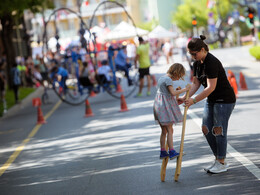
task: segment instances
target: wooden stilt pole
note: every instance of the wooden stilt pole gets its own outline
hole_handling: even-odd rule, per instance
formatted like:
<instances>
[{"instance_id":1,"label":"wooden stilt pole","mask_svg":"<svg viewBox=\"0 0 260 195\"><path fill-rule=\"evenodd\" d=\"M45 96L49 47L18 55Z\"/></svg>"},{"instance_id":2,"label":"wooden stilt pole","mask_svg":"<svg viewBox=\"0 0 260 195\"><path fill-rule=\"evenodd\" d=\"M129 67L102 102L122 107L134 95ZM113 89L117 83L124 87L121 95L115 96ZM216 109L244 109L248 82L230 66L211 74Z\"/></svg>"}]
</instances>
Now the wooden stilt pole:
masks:
<instances>
[{"instance_id":1,"label":"wooden stilt pole","mask_svg":"<svg viewBox=\"0 0 260 195\"><path fill-rule=\"evenodd\" d=\"M181 171L181 167L183 152L184 138L185 134L186 120L188 107L186 106L184 110L183 123L182 129L182 133L180 147L180 154L178 158L177 159L175 174L175 175L174 179L176 183L177 181ZM187 91L186 94L186 101L189 97L189 91Z\"/></svg>"},{"instance_id":2,"label":"wooden stilt pole","mask_svg":"<svg viewBox=\"0 0 260 195\"><path fill-rule=\"evenodd\" d=\"M161 181L164 182L165 180L166 173L166 169L169 158L168 156L166 159L165 157L162 161L161 172ZM166 148L165 146L166 151L168 151L168 147L167 140L166 138Z\"/></svg>"}]
</instances>

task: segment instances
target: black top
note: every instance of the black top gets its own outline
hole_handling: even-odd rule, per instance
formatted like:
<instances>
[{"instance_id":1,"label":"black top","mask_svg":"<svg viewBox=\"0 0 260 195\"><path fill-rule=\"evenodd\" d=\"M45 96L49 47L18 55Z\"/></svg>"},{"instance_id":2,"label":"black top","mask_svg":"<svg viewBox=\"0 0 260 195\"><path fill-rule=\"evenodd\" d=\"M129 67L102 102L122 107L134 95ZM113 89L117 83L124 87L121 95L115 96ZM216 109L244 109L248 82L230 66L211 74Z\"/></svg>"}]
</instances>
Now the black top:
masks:
<instances>
[{"instance_id":1,"label":"black top","mask_svg":"<svg viewBox=\"0 0 260 195\"><path fill-rule=\"evenodd\" d=\"M224 69L220 61L214 56L210 53L208 53L203 63L200 62L202 61L195 61L194 64L194 76L196 76L201 84L206 88L207 86L207 78L212 79L217 78L217 82L215 90L208 96L207 101L210 103L235 103L236 101L236 97L233 89L230 84L228 80Z\"/></svg>"}]
</instances>

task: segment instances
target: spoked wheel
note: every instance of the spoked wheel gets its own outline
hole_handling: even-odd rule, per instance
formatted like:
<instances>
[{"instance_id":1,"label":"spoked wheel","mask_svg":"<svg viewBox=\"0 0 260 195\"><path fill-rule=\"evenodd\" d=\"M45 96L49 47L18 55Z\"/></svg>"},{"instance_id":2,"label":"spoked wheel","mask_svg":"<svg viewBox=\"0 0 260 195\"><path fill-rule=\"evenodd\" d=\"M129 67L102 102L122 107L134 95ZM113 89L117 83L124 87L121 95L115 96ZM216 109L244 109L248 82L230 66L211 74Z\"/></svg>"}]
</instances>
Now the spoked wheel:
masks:
<instances>
[{"instance_id":1,"label":"spoked wheel","mask_svg":"<svg viewBox=\"0 0 260 195\"><path fill-rule=\"evenodd\" d=\"M104 88L107 92L109 94L113 97L120 99L122 94L123 94L125 98L129 97L135 90L137 86L138 82L138 70L133 68L132 68L130 69L129 70L129 78L130 78L132 82L131 85L129 85L128 80L125 75L124 72L120 71L116 71L117 86L114 86L113 84L108 87L104 87Z\"/></svg>"},{"instance_id":2,"label":"spoked wheel","mask_svg":"<svg viewBox=\"0 0 260 195\"><path fill-rule=\"evenodd\" d=\"M48 96L47 92L44 92L41 98L43 103L43 104L47 104L49 100L49 96Z\"/></svg>"},{"instance_id":3,"label":"spoked wheel","mask_svg":"<svg viewBox=\"0 0 260 195\"><path fill-rule=\"evenodd\" d=\"M60 82L57 82L57 81L53 83L53 88L56 93L62 101L71 105L79 105L83 103L89 96L90 94L89 89L85 88L78 84L78 80L75 78L70 78L66 80L66 87L61 86Z\"/></svg>"}]
</instances>

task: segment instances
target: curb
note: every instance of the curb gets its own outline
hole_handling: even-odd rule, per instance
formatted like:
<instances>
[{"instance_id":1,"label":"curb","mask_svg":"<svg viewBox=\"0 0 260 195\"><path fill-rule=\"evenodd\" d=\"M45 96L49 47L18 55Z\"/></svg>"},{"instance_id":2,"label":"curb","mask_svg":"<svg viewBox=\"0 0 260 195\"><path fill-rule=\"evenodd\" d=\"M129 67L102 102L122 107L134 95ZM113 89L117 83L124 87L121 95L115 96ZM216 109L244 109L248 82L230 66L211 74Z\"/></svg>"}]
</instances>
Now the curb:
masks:
<instances>
[{"instance_id":1,"label":"curb","mask_svg":"<svg viewBox=\"0 0 260 195\"><path fill-rule=\"evenodd\" d=\"M44 88L42 87L38 87L40 88L37 88L34 92L30 94L26 97L18 104L16 104L9 109L6 114L4 114L1 118L0 116L0 121L13 115L23 109L31 103L32 103L32 99L38 97L42 95L44 91Z\"/></svg>"}]
</instances>

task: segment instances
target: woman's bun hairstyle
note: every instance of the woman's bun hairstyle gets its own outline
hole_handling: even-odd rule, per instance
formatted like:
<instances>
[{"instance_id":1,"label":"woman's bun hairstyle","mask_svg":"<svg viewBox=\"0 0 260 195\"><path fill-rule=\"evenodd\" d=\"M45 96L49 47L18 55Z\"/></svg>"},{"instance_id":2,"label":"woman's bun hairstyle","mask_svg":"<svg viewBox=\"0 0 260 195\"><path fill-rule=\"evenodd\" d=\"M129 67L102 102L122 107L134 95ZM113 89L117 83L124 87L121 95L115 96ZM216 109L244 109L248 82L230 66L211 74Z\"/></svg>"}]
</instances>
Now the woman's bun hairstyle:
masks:
<instances>
[{"instance_id":1,"label":"woman's bun hairstyle","mask_svg":"<svg viewBox=\"0 0 260 195\"><path fill-rule=\"evenodd\" d=\"M202 41L206 39L207 38L203 35L200 35L200 38Z\"/></svg>"},{"instance_id":2,"label":"woman's bun hairstyle","mask_svg":"<svg viewBox=\"0 0 260 195\"><path fill-rule=\"evenodd\" d=\"M195 39L195 37L190 40L188 44L188 49L191 51L199 51L203 48L208 52L209 50L207 45L204 41L206 38L206 36L202 35L199 36L201 37L196 37Z\"/></svg>"}]
</instances>

